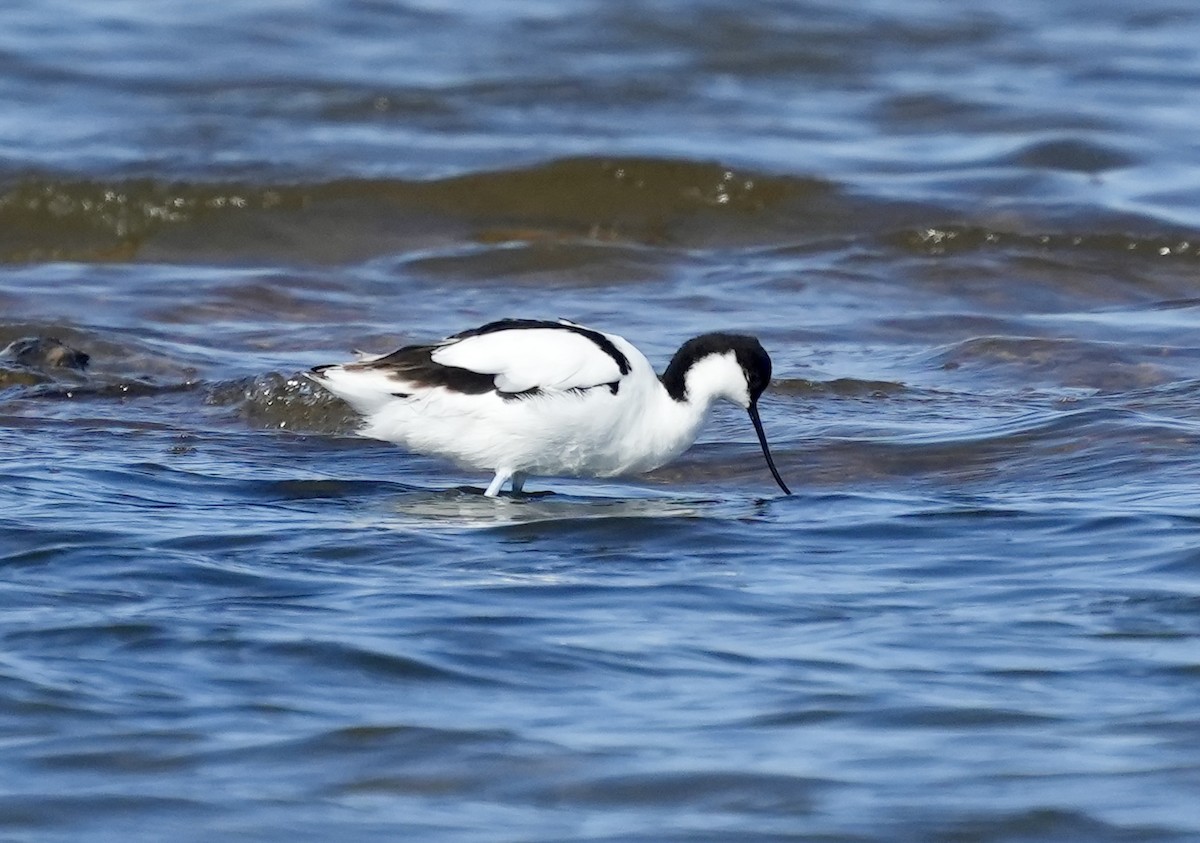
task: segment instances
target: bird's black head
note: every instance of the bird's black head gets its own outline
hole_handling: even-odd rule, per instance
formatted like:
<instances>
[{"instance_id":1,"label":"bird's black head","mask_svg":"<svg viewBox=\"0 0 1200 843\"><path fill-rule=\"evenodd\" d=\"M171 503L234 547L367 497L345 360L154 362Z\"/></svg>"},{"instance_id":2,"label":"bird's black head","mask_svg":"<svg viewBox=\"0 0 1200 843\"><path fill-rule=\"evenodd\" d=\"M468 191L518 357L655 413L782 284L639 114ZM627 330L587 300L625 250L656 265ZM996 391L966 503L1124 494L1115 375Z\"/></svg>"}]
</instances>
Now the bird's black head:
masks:
<instances>
[{"instance_id":1,"label":"bird's black head","mask_svg":"<svg viewBox=\"0 0 1200 843\"><path fill-rule=\"evenodd\" d=\"M772 364L769 356L756 338L747 336L738 336L733 338L740 341L734 348L736 358L745 373L751 402L755 403L770 383L772 371Z\"/></svg>"},{"instance_id":2,"label":"bird's black head","mask_svg":"<svg viewBox=\"0 0 1200 843\"><path fill-rule=\"evenodd\" d=\"M712 356L728 356L731 352L744 377L746 393L742 396L740 384L733 385L728 378L733 374L728 367L715 370L703 367L696 372L705 371L710 378L715 375L717 381L709 380L710 388L742 405L747 409L772 476L786 494L791 494L773 462L756 403L771 381L772 364L769 356L757 339L751 336L721 333L712 333L696 337L684 343L671 360L661 379L668 393L675 401L688 402L688 373L698 364Z\"/></svg>"},{"instance_id":3,"label":"bird's black head","mask_svg":"<svg viewBox=\"0 0 1200 843\"><path fill-rule=\"evenodd\" d=\"M711 355L721 355L732 352L745 374L751 403L757 400L770 382L772 368L769 356L755 337L745 335L722 333L709 333L692 338L683 344L675 354L661 377L661 381L671 397L678 401L687 400L686 376L688 371L698 362Z\"/></svg>"}]
</instances>

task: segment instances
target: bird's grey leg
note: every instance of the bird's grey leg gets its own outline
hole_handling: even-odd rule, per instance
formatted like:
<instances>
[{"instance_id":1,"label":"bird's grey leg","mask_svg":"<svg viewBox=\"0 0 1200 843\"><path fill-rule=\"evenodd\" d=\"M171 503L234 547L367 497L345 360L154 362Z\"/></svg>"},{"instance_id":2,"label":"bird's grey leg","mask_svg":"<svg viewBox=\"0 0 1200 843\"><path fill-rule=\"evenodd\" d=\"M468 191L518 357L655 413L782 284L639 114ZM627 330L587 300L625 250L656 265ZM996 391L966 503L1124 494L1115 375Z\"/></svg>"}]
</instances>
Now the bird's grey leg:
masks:
<instances>
[{"instance_id":1,"label":"bird's grey leg","mask_svg":"<svg viewBox=\"0 0 1200 843\"><path fill-rule=\"evenodd\" d=\"M488 497L497 497L502 486L506 482L513 476L513 471L501 468L497 469L494 477L484 493Z\"/></svg>"},{"instance_id":2,"label":"bird's grey leg","mask_svg":"<svg viewBox=\"0 0 1200 843\"><path fill-rule=\"evenodd\" d=\"M512 478L512 491L515 493L521 493L523 489L524 484L528 477L527 473L518 471L513 473Z\"/></svg>"}]
</instances>

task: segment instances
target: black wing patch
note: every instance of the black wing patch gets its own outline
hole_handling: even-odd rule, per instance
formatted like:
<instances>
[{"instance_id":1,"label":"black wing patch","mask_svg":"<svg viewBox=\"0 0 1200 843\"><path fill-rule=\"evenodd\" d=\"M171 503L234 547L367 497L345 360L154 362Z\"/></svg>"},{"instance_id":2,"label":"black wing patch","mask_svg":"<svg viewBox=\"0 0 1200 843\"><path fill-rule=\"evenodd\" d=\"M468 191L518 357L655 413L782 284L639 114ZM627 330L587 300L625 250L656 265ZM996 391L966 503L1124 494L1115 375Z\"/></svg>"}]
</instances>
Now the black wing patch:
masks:
<instances>
[{"instance_id":1,"label":"black wing patch","mask_svg":"<svg viewBox=\"0 0 1200 843\"><path fill-rule=\"evenodd\" d=\"M443 387L449 390L469 395L482 394L496 390L494 375L435 363L430 355L441 346L433 345L403 347L385 356L372 360L345 364L344 368L349 371L379 370L396 375L398 379L424 387Z\"/></svg>"}]
</instances>

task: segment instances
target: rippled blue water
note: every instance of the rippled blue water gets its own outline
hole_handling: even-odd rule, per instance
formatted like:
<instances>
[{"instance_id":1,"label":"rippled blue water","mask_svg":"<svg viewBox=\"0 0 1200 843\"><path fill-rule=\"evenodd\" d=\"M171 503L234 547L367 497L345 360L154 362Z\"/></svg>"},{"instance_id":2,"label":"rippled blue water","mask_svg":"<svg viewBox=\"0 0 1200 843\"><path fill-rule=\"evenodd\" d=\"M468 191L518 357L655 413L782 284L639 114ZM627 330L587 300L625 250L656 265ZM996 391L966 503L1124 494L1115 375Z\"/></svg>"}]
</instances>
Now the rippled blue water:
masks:
<instances>
[{"instance_id":1,"label":"rippled blue water","mask_svg":"<svg viewBox=\"0 0 1200 843\"><path fill-rule=\"evenodd\" d=\"M382 0L220 4L17 0L0 27L0 841L420 840L439 841L1187 841L1200 839L1200 341L1200 153L1200 9L1172 0L982 6L959 2L455 2ZM610 481L532 478L530 498L483 499L487 477L355 436L352 414L297 374L310 366L441 336L501 316L565 317L624 334L661 367L687 336L730 328L759 335L776 365L762 414L791 497L775 490L744 414L725 407L689 454L649 476ZM55 339L91 357L85 371L12 351L21 338Z\"/></svg>"}]
</instances>

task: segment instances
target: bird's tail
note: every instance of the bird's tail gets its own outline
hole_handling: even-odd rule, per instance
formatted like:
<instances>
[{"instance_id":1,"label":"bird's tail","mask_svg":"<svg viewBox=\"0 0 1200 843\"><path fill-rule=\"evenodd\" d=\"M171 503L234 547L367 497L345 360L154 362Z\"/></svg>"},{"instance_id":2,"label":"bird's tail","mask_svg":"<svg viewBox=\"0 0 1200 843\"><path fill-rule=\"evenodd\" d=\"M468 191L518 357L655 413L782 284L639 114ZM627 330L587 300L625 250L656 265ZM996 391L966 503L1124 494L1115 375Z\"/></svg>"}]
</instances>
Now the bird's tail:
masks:
<instances>
[{"instance_id":1,"label":"bird's tail","mask_svg":"<svg viewBox=\"0 0 1200 843\"><path fill-rule=\"evenodd\" d=\"M403 390L403 385L381 371L349 365L337 364L328 364L315 367L306 373L307 377L350 405L361 414L368 415L378 411L398 398L409 397Z\"/></svg>"}]
</instances>

